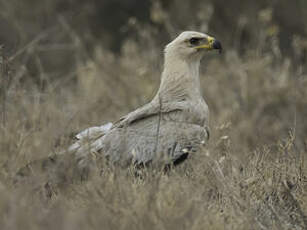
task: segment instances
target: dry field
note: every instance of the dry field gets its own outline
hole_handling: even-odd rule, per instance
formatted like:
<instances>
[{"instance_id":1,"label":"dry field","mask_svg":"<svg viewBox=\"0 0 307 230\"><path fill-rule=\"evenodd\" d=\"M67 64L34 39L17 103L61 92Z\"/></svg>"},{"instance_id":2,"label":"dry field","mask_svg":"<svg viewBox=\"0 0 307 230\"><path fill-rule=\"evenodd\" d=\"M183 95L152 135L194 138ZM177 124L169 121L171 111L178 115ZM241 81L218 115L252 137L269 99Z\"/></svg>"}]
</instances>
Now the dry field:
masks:
<instances>
[{"instance_id":1,"label":"dry field","mask_svg":"<svg viewBox=\"0 0 307 230\"><path fill-rule=\"evenodd\" d=\"M126 39L122 45L121 54L115 54L99 44L93 46L93 55L88 55L81 39L63 18L59 18L59 24L65 34L69 34L70 47L47 47L41 42L55 30L45 30L27 45L12 54L1 54L1 82L0 179L0 229L6 230L25 229L180 229L307 229L307 76L304 63L300 62L302 41L298 39L292 43L293 56L284 56L276 43L275 34L264 26L261 42L242 54L239 49L240 44L226 45L224 54L208 53L201 64L201 81L204 97L209 106L211 134L209 145L201 151L191 155L187 161L167 173L151 168L143 170L140 176L135 176L133 168L119 168L104 164L102 173L93 174L89 181L67 180L47 190L46 180L36 175L26 183L14 184L14 177L19 168L34 160L42 158L66 148L71 142L71 135L87 127L116 120L128 112L149 101L157 89L163 64L163 47L160 42L155 42L156 30L131 22L137 29L138 40ZM48 60L37 53L47 52L43 49L53 49L57 52L68 52L74 60L74 68L72 72L51 75L45 67ZM27 67L30 61L36 68L34 72Z\"/></svg>"}]
</instances>

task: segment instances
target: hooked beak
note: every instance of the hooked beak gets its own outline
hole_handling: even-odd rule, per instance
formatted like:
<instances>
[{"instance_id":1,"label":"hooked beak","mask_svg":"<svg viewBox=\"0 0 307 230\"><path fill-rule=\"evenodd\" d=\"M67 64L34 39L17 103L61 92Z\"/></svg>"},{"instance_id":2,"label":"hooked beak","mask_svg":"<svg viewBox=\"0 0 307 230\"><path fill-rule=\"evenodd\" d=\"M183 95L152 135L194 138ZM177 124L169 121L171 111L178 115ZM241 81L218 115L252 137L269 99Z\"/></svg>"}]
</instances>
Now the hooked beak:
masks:
<instances>
[{"instance_id":1,"label":"hooked beak","mask_svg":"<svg viewBox=\"0 0 307 230\"><path fill-rule=\"evenodd\" d=\"M220 42L221 41L219 41L212 37L208 36L207 39L207 43L200 45L194 48L199 49L211 50L215 49L219 50L219 53L223 52L222 51L222 46Z\"/></svg>"}]
</instances>

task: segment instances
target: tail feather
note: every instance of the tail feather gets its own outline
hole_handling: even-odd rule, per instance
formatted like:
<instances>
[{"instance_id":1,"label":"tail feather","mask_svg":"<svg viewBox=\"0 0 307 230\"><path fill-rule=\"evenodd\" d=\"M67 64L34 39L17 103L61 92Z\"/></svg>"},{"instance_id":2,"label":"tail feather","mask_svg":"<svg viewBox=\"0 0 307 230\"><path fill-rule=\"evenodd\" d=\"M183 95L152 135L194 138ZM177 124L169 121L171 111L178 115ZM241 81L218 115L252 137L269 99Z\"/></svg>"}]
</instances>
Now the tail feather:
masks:
<instances>
[{"instance_id":1,"label":"tail feather","mask_svg":"<svg viewBox=\"0 0 307 230\"><path fill-rule=\"evenodd\" d=\"M88 128L84 130L78 134L76 135L76 139L79 140L83 140L83 139L87 140L91 140L96 139L105 134L112 128L113 124L110 122L106 124L105 125L92 127Z\"/></svg>"},{"instance_id":2,"label":"tail feather","mask_svg":"<svg viewBox=\"0 0 307 230\"><path fill-rule=\"evenodd\" d=\"M92 127L87 129L83 131L76 135L77 141L65 150L57 154L37 160L33 161L29 163L25 166L19 169L15 177L15 182L22 181L27 178L35 177L39 177L44 178L57 184L60 181L66 181L70 178L78 177L81 178L88 175L91 170L95 164L90 153L97 151L102 147L102 137L113 127L113 123L108 123L102 126Z\"/></svg>"},{"instance_id":3,"label":"tail feather","mask_svg":"<svg viewBox=\"0 0 307 230\"><path fill-rule=\"evenodd\" d=\"M82 167L83 163L83 159L86 159L88 154L91 153L99 151L102 148L103 144L103 136L109 131L110 131L113 126L112 122L101 126L93 127L87 129L83 131L76 135L76 138L79 140L73 144L68 148L68 152L74 152L76 160L79 162L79 167Z\"/></svg>"}]
</instances>

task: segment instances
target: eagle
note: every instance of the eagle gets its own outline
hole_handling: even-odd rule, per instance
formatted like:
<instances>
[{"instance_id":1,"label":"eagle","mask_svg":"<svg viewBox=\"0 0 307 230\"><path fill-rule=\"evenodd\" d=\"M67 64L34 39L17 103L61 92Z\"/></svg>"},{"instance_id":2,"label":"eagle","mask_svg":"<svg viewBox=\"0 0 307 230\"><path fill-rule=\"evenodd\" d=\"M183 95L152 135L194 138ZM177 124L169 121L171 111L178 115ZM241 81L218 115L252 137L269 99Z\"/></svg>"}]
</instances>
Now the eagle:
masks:
<instances>
[{"instance_id":1,"label":"eagle","mask_svg":"<svg viewBox=\"0 0 307 230\"><path fill-rule=\"evenodd\" d=\"M91 155L97 155L102 156L110 162L124 166L131 165L147 165L151 163L161 163L165 165L181 163L188 158L189 154L197 151L200 147L208 142L209 136L209 109L202 95L199 74L200 61L207 52L213 50L222 51L221 43L216 39L204 33L192 31L183 32L167 45L164 50L164 67L161 78L160 86L155 96L150 102L131 112L114 123L108 123L101 126L91 127L79 133L75 137L76 141L64 151L43 161L45 169L52 167L61 159L61 155L72 156L77 168L79 172L86 172L94 164ZM72 157L63 157L68 161Z\"/></svg>"},{"instance_id":2,"label":"eagle","mask_svg":"<svg viewBox=\"0 0 307 230\"><path fill-rule=\"evenodd\" d=\"M92 127L87 129L76 135L77 142L69 147L69 151L75 151L75 154L81 166L89 152L101 152L109 161L123 165L132 163L138 165L147 164L151 162L159 162L172 163L176 164L187 158L188 154L196 151L199 147L207 142L209 138L209 109L202 95L199 76L199 70L200 62L206 51L216 49L221 51L222 47L220 42L214 38L203 33L191 31L186 31L181 34L165 47L164 54L164 68L159 89L153 99L148 103L123 117L115 124L109 123L99 127Z\"/></svg>"}]
</instances>

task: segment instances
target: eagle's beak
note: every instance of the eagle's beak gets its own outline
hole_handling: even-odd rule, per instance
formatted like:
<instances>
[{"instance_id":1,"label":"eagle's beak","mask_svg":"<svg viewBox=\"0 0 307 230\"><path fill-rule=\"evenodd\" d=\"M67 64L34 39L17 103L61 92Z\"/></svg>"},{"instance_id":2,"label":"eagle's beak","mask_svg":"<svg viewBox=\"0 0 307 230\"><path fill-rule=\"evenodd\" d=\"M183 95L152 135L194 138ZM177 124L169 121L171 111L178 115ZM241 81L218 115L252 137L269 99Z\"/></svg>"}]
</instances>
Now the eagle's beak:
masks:
<instances>
[{"instance_id":1,"label":"eagle's beak","mask_svg":"<svg viewBox=\"0 0 307 230\"><path fill-rule=\"evenodd\" d=\"M219 41L212 37L208 36L207 39L207 43L200 45L194 48L199 49L203 49L210 50L215 49L219 50L219 53L223 52L222 51L222 46L220 42L221 41Z\"/></svg>"}]
</instances>

